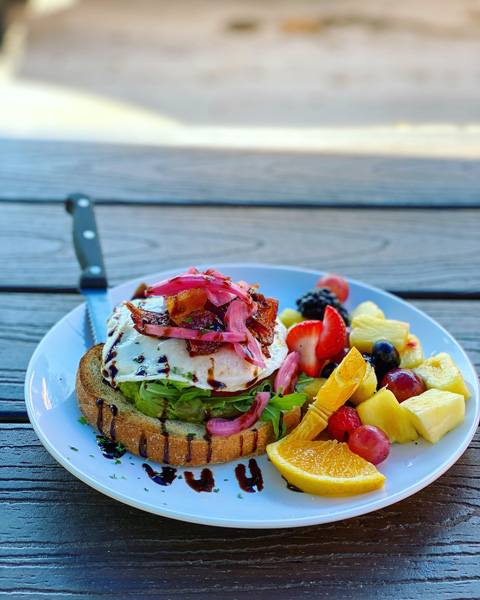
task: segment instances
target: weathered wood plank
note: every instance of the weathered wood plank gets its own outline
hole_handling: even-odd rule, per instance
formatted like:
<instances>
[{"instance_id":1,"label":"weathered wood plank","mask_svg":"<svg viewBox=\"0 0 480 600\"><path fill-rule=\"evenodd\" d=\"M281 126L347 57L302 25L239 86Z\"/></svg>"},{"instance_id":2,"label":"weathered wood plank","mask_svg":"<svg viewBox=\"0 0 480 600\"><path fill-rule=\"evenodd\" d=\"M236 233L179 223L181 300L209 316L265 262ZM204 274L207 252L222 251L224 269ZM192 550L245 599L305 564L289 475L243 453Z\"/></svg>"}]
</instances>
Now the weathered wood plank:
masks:
<instances>
[{"instance_id":1,"label":"weathered wood plank","mask_svg":"<svg viewBox=\"0 0 480 600\"><path fill-rule=\"evenodd\" d=\"M183 149L70 142L3 139L0 143L0 199L63 200L66 195L75 191L85 191L104 202L115 201L188 204L292 205L323 206L327 205L424 206L480 206L478 190L480 182L479 162L473 160L439 159L412 157L366 156L334 154L231 150Z\"/></svg>"},{"instance_id":2,"label":"weathered wood plank","mask_svg":"<svg viewBox=\"0 0 480 600\"><path fill-rule=\"evenodd\" d=\"M5 420L26 421L23 387L26 369L29 361L38 343L51 327L68 312L83 301L79 295L59 294L5 294L0 294L0 302L3 308L0 312L0 419ZM480 309L480 301L414 301L413 304L431 316L451 332L465 349L480 372L480 341L477 334L478 316Z\"/></svg>"},{"instance_id":3,"label":"weathered wood plank","mask_svg":"<svg viewBox=\"0 0 480 600\"><path fill-rule=\"evenodd\" d=\"M480 210L403 210L281 209L216 207L98 206L96 212L109 280L113 284L160 270L192 264L249 263L283 264L337 272L389 290L480 291ZM80 271L74 253L71 234L72 222L62 205L28 205L16 203L0 204L0 286L7 289L56 286L76 289Z\"/></svg>"},{"instance_id":4,"label":"weathered wood plank","mask_svg":"<svg viewBox=\"0 0 480 600\"><path fill-rule=\"evenodd\" d=\"M34 598L40 592L49 598L86 597L118 598L119 589L123 598L159 597L166 598L236 598L248 592L256 598L311 598L326 597L359 600L375 597L411 599L421 598L446 600L476 598L480 589L478 566L479 539L480 443L478 436L458 462L436 482L409 499L372 514L333 524L286 530L228 530L178 522L145 513L111 500L77 480L53 460L27 425L0 425L0 479L2 483L0 565L0 589L2 593L20 594L26 598Z\"/></svg>"}]
</instances>

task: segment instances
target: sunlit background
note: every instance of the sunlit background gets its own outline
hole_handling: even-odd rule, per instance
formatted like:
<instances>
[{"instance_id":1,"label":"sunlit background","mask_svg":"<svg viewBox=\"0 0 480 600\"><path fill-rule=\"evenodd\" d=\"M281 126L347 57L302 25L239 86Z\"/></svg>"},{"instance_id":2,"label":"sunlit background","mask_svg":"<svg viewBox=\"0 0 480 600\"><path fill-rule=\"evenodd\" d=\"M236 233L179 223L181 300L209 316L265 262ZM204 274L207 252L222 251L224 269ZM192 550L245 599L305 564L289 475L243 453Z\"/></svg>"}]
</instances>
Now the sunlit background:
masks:
<instances>
[{"instance_id":1,"label":"sunlit background","mask_svg":"<svg viewBox=\"0 0 480 600\"><path fill-rule=\"evenodd\" d=\"M3 37L0 59L0 137L82 140L181 146L279 148L368 152L379 149L397 153L478 156L480 124L480 0L310 0L8 0L3 3ZM463 134L463 144L457 145L459 131Z\"/></svg>"}]
</instances>

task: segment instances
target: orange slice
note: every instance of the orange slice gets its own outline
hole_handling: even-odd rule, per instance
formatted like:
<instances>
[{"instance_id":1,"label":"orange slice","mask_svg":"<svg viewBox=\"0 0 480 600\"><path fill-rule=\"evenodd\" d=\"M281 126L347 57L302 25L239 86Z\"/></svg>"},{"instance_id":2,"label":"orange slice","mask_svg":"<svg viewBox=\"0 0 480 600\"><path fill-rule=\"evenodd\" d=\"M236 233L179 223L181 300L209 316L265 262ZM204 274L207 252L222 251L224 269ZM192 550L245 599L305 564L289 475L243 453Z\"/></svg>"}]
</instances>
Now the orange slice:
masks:
<instances>
[{"instance_id":1,"label":"orange slice","mask_svg":"<svg viewBox=\"0 0 480 600\"><path fill-rule=\"evenodd\" d=\"M356 348L352 348L348 354L330 376L318 392L315 401L311 404L305 416L297 427L287 436L289 440L313 440L323 430L327 427L329 417L352 396L360 384L366 371L366 363L361 354Z\"/></svg>"},{"instance_id":2,"label":"orange slice","mask_svg":"<svg viewBox=\"0 0 480 600\"><path fill-rule=\"evenodd\" d=\"M326 496L349 496L368 492L381 488L385 480L385 476L378 471L375 466L351 451L346 443L340 443L335 440L323 441L290 441L286 438L280 441L267 446L267 452L272 462L289 483L308 493Z\"/></svg>"}]
</instances>

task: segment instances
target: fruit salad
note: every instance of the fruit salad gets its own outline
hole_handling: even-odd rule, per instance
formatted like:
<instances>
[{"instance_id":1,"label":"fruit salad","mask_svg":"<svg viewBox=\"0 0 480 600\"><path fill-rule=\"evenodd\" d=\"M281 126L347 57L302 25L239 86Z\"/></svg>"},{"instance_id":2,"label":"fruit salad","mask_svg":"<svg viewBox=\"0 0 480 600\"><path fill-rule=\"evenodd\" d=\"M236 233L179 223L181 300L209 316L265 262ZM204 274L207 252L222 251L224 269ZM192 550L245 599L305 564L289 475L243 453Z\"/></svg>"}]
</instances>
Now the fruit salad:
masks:
<instances>
[{"instance_id":1,"label":"fruit salad","mask_svg":"<svg viewBox=\"0 0 480 600\"><path fill-rule=\"evenodd\" d=\"M301 423L287 436L266 448L271 460L289 482L303 490L322 495L349 495L371 491L382 486L386 478L374 466L388 459L391 443L411 443L420 436L433 445L464 421L465 405L469 392L462 375L450 356L443 352L425 360L421 342L410 330L409 323L387 318L381 308L371 301L363 302L349 314L344 305L349 295L348 283L339 275L330 274L321 278L314 289L306 292L297 302L297 309L287 308L279 315L287 330L288 350L295 356L299 371L312 379L302 390L309 396L309 406Z\"/></svg>"}]
</instances>

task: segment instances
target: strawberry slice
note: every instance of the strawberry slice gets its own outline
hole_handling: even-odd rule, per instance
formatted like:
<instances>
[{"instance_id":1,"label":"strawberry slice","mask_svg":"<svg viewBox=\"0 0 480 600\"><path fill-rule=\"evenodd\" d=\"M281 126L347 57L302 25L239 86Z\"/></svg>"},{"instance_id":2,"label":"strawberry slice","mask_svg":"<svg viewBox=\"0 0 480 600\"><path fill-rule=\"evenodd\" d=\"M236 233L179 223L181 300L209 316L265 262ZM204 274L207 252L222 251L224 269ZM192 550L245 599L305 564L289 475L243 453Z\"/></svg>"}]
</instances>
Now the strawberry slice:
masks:
<instances>
[{"instance_id":1,"label":"strawberry slice","mask_svg":"<svg viewBox=\"0 0 480 600\"><path fill-rule=\"evenodd\" d=\"M290 352L298 351L300 355L299 364L299 371L303 371L308 376L313 377L317 376L323 361L317 357L316 352L320 337L323 329L323 325L322 321L311 320L304 321L293 326L288 333L286 340Z\"/></svg>"},{"instance_id":2,"label":"strawberry slice","mask_svg":"<svg viewBox=\"0 0 480 600\"><path fill-rule=\"evenodd\" d=\"M323 327L320 334L316 348L316 356L319 361L329 358L339 353L345 346L347 334L346 327L343 319L336 309L328 305L325 310L323 322L322 323Z\"/></svg>"}]
</instances>

